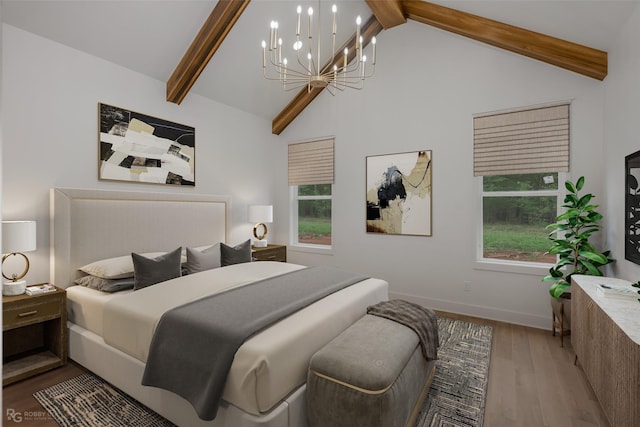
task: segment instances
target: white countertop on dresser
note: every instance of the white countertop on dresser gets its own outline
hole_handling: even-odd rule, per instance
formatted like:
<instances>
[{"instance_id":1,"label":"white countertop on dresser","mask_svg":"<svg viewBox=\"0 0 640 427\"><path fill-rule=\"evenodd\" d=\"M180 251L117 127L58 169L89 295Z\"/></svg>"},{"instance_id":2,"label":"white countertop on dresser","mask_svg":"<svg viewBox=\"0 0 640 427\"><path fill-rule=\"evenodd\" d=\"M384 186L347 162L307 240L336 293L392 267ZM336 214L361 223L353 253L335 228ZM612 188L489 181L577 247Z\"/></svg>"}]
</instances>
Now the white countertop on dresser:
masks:
<instances>
[{"instance_id":1,"label":"white countertop on dresser","mask_svg":"<svg viewBox=\"0 0 640 427\"><path fill-rule=\"evenodd\" d=\"M572 283L581 287L596 304L618 325L623 332L637 344L640 345L640 302L632 300L625 300L600 296L597 292L597 285L601 284L617 286L630 286L631 282L625 280L614 278L593 276L575 275L572 278Z\"/></svg>"}]
</instances>

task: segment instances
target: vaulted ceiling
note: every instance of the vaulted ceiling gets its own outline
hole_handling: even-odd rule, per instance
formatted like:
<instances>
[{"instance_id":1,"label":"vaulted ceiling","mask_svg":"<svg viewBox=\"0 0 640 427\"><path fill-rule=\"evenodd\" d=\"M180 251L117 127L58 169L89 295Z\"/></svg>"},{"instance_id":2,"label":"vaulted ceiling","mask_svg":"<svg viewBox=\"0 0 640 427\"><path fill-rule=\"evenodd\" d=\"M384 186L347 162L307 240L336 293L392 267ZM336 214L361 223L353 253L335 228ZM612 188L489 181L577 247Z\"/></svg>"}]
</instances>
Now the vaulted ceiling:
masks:
<instances>
[{"instance_id":1,"label":"vaulted ceiling","mask_svg":"<svg viewBox=\"0 0 640 427\"><path fill-rule=\"evenodd\" d=\"M192 92L273 120L272 131L279 135L322 90L284 93L276 83L263 80L259 61L260 41L268 35L268 22L272 19L294 18L296 2L288 0L226 0L114 1L2 0L2 21L106 59L167 82L167 100L180 104ZM364 30L370 35L382 33L409 20L419 22L561 67L601 81L607 74L607 51L616 39L618 30L639 1L561 1L527 0L436 1L432 3L415 0L337 0L341 15L352 17L360 13L365 20ZM353 34L343 34L345 42Z\"/></svg>"}]
</instances>

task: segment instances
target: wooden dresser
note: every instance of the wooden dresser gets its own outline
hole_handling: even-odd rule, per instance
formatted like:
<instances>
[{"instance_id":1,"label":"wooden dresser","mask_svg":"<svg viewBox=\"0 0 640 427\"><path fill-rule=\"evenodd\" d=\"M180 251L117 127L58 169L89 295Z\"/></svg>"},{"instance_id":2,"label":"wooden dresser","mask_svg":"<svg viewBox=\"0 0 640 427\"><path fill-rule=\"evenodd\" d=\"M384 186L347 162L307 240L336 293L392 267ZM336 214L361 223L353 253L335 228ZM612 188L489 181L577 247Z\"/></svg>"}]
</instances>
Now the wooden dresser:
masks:
<instances>
[{"instance_id":1,"label":"wooden dresser","mask_svg":"<svg viewBox=\"0 0 640 427\"><path fill-rule=\"evenodd\" d=\"M631 282L618 279L587 276L573 276L571 307L572 315L571 340L578 362L584 371L598 399L612 426L621 427L633 427L640 426L640 302L632 300L623 300L597 295L597 284L614 285L627 285Z\"/></svg>"},{"instance_id":2,"label":"wooden dresser","mask_svg":"<svg viewBox=\"0 0 640 427\"><path fill-rule=\"evenodd\" d=\"M13 296L3 296L3 363L2 374L4 386L65 364L67 360L66 294L66 290L57 288L55 291L34 296L23 295Z\"/></svg>"}]
</instances>

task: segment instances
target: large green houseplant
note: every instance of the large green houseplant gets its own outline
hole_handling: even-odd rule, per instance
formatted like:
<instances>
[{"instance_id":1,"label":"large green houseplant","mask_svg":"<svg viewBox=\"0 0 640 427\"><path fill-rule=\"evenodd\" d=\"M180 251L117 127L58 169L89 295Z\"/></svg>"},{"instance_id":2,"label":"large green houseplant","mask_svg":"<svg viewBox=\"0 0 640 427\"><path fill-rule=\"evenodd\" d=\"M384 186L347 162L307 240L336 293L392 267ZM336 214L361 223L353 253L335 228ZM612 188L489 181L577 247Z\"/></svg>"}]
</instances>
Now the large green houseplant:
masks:
<instances>
[{"instance_id":1,"label":"large green houseplant","mask_svg":"<svg viewBox=\"0 0 640 427\"><path fill-rule=\"evenodd\" d=\"M568 192L565 197L563 206L567 210L557 217L555 223L550 224L546 227L552 230L549 235L549 239L554 243L547 253L558 256L556 264L549 270L549 274L541 280L545 282L553 282L549 289L550 295L558 299L569 289L572 275L579 274L598 276L602 276L601 267L614 261L610 256L610 251L598 252L589 242L589 238L600 229L599 223L603 217L595 210L598 206L589 203L595 196L591 194L580 195L585 179L581 176L574 185L571 181L565 181L565 187Z\"/></svg>"}]
</instances>

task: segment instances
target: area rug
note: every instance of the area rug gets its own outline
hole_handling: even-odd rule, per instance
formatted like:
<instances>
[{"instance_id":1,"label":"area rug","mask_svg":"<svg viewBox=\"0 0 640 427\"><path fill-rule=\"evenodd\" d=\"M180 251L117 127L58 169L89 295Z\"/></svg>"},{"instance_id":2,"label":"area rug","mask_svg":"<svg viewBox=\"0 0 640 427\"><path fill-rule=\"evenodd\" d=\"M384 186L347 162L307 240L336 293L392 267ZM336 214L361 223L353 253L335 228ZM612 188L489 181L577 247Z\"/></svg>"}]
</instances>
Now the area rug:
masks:
<instances>
[{"instance_id":1,"label":"area rug","mask_svg":"<svg viewBox=\"0 0 640 427\"><path fill-rule=\"evenodd\" d=\"M453 319L438 317L440 346L438 350L438 360L435 375L427 399L417 418L416 427L479 427L483 425L492 338L492 327Z\"/></svg>"},{"instance_id":2,"label":"area rug","mask_svg":"<svg viewBox=\"0 0 640 427\"><path fill-rule=\"evenodd\" d=\"M131 426L140 427L175 427L174 425L139 402L89 372L34 393L34 397L38 400L56 422L63 427L127 427Z\"/></svg>"},{"instance_id":3,"label":"area rug","mask_svg":"<svg viewBox=\"0 0 640 427\"><path fill-rule=\"evenodd\" d=\"M492 333L492 327L446 318L438 318L440 346L438 350L438 363L435 376L427 399L417 418L416 427L481 427L483 422L490 356ZM130 427L170 427L174 425L132 398L90 373L86 373L35 393L34 397L38 400L56 422L63 427Z\"/></svg>"}]
</instances>

